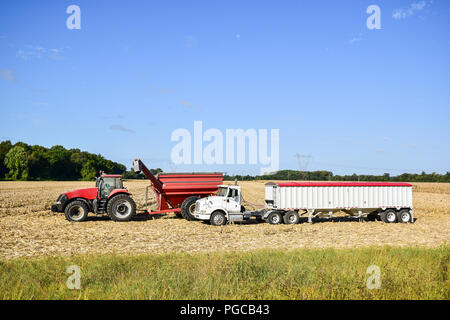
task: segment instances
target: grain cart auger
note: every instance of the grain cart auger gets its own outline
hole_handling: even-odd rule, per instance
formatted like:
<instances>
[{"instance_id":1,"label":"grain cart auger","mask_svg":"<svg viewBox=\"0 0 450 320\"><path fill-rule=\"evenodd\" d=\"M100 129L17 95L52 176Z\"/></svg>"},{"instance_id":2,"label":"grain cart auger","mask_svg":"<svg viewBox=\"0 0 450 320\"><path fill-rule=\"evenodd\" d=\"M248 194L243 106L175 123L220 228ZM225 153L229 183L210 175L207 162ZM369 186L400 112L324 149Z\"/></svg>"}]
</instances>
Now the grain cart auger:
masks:
<instances>
[{"instance_id":1,"label":"grain cart auger","mask_svg":"<svg viewBox=\"0 0 450 320\"><path fill-rule=\"evenodd\" d=\"M202 198L210 196L216 193L219 185L223 184L223 177L222 173L166 173L162 172L155 176L150 171L140 159L135 159L133 163L133 170L137 173L142 173L150 180L151 184L146 189L146 206L148 198L148 190L152 188L157 202L157 207L156 211L147 212L143 214L163 214L172 212L189 220L195 220L194 214L196 201Z\"/></svg>"}]
</instances>

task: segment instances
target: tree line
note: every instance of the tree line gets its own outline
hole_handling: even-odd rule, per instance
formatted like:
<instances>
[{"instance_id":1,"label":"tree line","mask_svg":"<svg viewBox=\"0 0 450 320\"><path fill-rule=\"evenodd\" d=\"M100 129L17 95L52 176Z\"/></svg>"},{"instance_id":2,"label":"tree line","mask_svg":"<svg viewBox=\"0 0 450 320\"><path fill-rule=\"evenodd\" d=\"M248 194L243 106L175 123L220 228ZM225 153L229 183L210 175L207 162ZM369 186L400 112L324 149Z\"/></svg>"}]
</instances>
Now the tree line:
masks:
<instances>
[{"instance_id":1,"label":"tree line","mask_svg":"<svg viewBox=\"0 0 450 320\"><path fill-rule=\"evenodd\" d=\"M100 170L109 173L122 174L125 179L146 179L142 174L137 174L131 170L127 171L125 165L106 159L99 154L94 154L78 149L67 149L59 145L48 148L37 145L29 145L23 142L13 144L8 140L0 142L0 180L93 180ZM406 173L392 177L388 172L383 175L335 175L329 171L309 171L281 170L274 173L258 176L224 175L224 180L228 181L265 180L292 180L315 181L381 181L434 182L450 182L450 171L445 174L429 173L414 174ZM160 168L149 170L155 175L164 171Z\"/></svg>"},{"instance_id":2,"label":"tree line","mask_svg":"<svg viewBox=\"0 0 450 320\"><path fill-rule=\"evenodd\" d=\"M21 142L13 144L9 141L2 141L0 144L0 179L13 180L90 180L94 179L100 170L110 173L122 174L126 171L126 167L122 164L108 160L99 154L94 154L76 149L67 149L59 145L48 148L37 145L31 145Z\"/></svg>"},{"instance_id":3,"label":"tree line","mask_svg":"<svg viewBox=\"0 0 450 320\"><path fill-rule=\"evenodd\" d=\"M355 173L351 175L335 175L329 171L307 171L285 170L281 170L273 173L259 176L252 176L248 175L244 176L240 175L224 175L224 180L233 181L236 179L239 181L262 180L290 180L313 181L364 181L387 182L450 182L450 172L446 172L446 174L439 174L434 172L428 174L424 172L419 174L405 173L396 176L392 176L388 173L381 175L358 175Z\"/></svg>"}]
</instances>

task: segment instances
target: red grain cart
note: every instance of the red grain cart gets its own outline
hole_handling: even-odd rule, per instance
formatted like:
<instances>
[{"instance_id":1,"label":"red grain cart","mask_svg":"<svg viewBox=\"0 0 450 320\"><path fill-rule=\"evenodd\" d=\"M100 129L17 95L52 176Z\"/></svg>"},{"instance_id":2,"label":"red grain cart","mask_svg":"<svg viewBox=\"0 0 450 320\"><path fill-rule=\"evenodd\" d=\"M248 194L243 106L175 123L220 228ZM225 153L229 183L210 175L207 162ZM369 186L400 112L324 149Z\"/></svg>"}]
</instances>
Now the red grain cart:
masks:
<instances>
[{"instance_id":1,"label":"red grain cart","mask_svg":"<svg viewBox=\"0 0 450 320\"><path fill-rule=\"evenodd\" d=\"M147 212L145 214L159 214L173 212L183 217L188 220L195 220L194 214L196 201L201 198L207 197L216 193L219 185L223 184L223 177L222 173L160 173L155 177L143 163L140 159L135 159L133 166L133 170L138 173L141 172L151 181L151 185L146 188L146 203L148 198L148 189L152 188L158 203L157 211Z\"/></svg>"}]
</instances>

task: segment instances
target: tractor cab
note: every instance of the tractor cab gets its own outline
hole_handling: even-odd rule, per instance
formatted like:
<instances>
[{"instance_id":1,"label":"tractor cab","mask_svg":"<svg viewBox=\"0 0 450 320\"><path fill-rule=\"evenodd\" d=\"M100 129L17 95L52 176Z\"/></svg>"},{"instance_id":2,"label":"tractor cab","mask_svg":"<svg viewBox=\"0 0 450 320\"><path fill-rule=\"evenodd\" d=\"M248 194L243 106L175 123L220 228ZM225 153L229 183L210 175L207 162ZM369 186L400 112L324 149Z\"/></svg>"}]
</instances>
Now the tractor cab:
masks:
<instances>
[{"instance_id":1,"label":"tractor cab","mask_svg":"<svg viewBox=\"0 0 450 320\"><path fill-rule=\"evenodd\" d=\"M112 191L116 189L123 189L123 183L122 176L120 175L110 175L102 174L101 176L96 178L96 186L98 190L98 198L103 199L108 198Z\"/></svg>"}]
</instances>

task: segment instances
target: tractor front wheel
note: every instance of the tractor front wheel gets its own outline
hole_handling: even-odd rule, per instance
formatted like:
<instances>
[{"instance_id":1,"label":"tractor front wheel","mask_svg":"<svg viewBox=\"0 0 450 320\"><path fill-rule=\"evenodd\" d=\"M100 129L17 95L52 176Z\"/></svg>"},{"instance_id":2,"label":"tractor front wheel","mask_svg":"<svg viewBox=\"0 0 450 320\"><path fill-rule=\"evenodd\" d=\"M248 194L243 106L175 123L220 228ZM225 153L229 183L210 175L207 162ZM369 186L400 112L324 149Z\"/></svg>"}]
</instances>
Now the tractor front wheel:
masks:
<instances>
[{"instance_id":1,"label":"tractor front wheel","mask_svg":"<svg viewBox=\"0 0 450 320\"><path fill-rule=\"evenodd\" d=\"M134 217L136 213L136 205L133 199L129 196L125 194L119 194L108 201L107 208L107 212L109 216L112 220L117 222L128 221Z\"/></svg>"},{"instance_id":2,"label":"tractor front wheel","mask_svg":"<svg viewBox=\"0 0 450 320\"><path fill-rule=\"evenodd\" d=\"M65 209L65 216L68 221L75 222L80 222L86 220L89 211L87 205L82 201L77 200L68 204Z\"/></svg>"}]
</instances>

